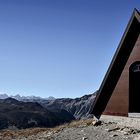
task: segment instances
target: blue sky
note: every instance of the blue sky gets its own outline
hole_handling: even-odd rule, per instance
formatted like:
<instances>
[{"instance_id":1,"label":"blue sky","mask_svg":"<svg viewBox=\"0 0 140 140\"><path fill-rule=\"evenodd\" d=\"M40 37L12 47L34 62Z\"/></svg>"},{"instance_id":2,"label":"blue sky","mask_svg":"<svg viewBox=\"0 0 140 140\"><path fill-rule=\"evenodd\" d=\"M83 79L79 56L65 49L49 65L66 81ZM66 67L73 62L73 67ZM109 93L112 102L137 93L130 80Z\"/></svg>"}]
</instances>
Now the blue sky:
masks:
<instances>
[{"instance_id":1,"label":"blue sky","mask_svg":"<svg viewBox=\"0 0 140 140\"><path fill-rule=\"evenodd\" d=\"M121 38L130 17L134 8L140 9L140 0L118 0L114 1L110 0L39 0L0 0L0 92L12 95L18 94L27 96L28 95L32 95L44 97L52 96L57 97L78 97L87 94L92 93L98 89L101 83L113 56Z\"/></svg>"}]
</instances>

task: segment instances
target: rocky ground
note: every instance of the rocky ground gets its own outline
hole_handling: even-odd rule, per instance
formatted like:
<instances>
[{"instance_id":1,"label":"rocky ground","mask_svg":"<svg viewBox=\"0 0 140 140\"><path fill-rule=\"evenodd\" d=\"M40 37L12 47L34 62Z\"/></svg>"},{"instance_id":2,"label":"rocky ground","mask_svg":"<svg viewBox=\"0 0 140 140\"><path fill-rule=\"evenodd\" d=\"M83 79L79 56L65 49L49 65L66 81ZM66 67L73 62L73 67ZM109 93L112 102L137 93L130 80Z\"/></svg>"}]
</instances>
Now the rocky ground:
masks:
<instances>
[{"instance_id":1,"label":"rocky ground","mask_svg":"<svg viewBox=\"0 0 140 140\"><path fill-rule=\"evenodd\" d=\"M96 123L93 119L82 120L78 121L74 121L68 124L63 125L53 128L34 128L30 129L18 130L15 128L10 128L7 130L1 130L0 133L0 140L140 140L140 118L132 118L122 117L106 116L102 116L101 118L101 122Z\"/></svg>"}]
</instances>

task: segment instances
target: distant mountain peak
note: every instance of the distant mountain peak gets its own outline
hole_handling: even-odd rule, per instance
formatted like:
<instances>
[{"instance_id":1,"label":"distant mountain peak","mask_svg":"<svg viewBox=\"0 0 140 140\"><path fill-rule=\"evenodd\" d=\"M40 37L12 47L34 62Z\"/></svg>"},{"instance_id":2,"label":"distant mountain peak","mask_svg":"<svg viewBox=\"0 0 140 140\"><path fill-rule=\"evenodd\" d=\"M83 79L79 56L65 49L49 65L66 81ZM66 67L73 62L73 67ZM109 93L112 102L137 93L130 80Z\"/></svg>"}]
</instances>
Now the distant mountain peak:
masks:
<instances>
[{"instance_id":1,"label":"distant mountain peak","mask_svg":"<svg viewBox=\"0 0 140 140\"><path fill-rule=\"evenodd\" d=\"M19 94L8 96L10 95L4 94L0 94L0 99L12 98L18 100L18 101L29 100L37 100L41 99L50 100L54 100L56 99L52 96L47 97L49 98L44 98L37 96L32 96L34 95L30 96L22 96Z\"/></svg>"},{"instance_id":2,"label":"distant mountain peak","mask_svg":"<svg viewBox=\"0 0 140 140\"><path fill-rule=\"evenodd\" d=\"M18 103L19 101L13 98L9 97L5 99L4 102L7 103Z\"/></svg>"},{"instance_id":3,"label":"distant mountain peak","mask_svg":"<svg viewBox=\"0 0 140 140\"><path fill-rule=\"evenodd\" d=\"M9 97L7 94L0 94L0 99L5 99Z\"/></svg>"}]
</instances>

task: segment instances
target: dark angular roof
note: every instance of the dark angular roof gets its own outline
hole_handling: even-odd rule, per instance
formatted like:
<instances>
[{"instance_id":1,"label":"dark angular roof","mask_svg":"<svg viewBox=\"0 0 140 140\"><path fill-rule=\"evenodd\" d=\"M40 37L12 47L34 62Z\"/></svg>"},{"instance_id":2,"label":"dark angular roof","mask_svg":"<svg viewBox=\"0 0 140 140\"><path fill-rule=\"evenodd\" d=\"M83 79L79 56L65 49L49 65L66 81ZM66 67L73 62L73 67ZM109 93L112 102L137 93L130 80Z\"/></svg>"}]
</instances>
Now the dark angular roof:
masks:
<instances>
[{"instance_id":1,"label":"dark angular roof","mask_svg":"<svg viewBox=\"0 0 140 140\"><path fill-rule=\"evenodd\" d=\"M94 115L95 117L100 118L100 117L102 113L105 109L108 102L111 96L119 78L129 57L134 46L137 40L140 33L140 14L138 10L136 9L134 9L133 13L130 19L126 29L123 35L118 47L110 65L102 83L100 87L97 95L95 99L95 100L91 106L90 111L90 113Z\"/></svg>"}]
</instances>

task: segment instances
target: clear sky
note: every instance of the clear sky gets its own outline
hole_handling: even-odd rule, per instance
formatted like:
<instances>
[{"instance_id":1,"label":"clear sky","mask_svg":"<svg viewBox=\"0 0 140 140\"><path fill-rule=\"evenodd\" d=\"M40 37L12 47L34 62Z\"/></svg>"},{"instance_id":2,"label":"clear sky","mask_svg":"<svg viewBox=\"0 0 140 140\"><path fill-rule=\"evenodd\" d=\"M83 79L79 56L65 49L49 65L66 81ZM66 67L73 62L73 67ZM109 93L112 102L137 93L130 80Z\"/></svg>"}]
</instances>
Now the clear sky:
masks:
<instances>
[{"instance_id":1,"label":"clear sky","mask_svg":"<svg viewBox=\"0 0 140 140\"><path fill-rule=\"evenodd\" d=\"M98 89L101 83L113 56L121 38L130 17L134 8L140 9L140 0L0 0L0 93L6 93L10 95L20 94L21 95L32 95L44 97L52 96L57 97L78 97L87 94L92 93Z\"/></svg>"}]
</instances>

